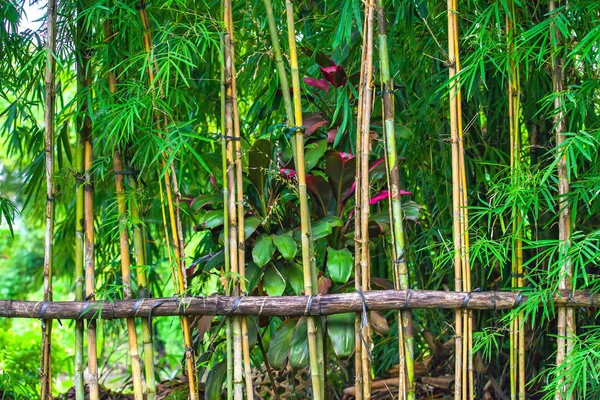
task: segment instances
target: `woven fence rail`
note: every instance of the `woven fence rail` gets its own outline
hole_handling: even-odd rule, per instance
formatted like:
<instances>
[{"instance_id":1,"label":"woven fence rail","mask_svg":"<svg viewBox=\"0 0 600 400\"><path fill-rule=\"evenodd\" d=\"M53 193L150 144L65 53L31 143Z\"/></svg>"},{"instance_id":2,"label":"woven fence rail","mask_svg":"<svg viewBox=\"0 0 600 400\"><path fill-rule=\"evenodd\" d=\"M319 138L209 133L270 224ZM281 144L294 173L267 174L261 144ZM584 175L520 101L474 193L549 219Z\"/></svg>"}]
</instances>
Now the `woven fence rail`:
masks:
<instances>
[{"instance_id":1,"label":"woven fence rail","mask_svg":"<svg viewBox=\"0 0 600 400\"><path fill-rule=\"evenodd\" d=\"M162 298L152 298L106 301L61 301L53 302L10 300L0 300L0 317L12 318L63 319L115 319L135 317L217 315L301 316L306 315L329 315L350 312L437 308L442 309L509 310L529 301L547 304L552 302L556 306L596 308L600 305L600 294L593 294L587 291L559 291L550 298L529 297L525 294L514 292L457 292L414 290L380 290L375 291L309 296L245 296L241 297L225 296Z\"/></svg>"}]
</instances>

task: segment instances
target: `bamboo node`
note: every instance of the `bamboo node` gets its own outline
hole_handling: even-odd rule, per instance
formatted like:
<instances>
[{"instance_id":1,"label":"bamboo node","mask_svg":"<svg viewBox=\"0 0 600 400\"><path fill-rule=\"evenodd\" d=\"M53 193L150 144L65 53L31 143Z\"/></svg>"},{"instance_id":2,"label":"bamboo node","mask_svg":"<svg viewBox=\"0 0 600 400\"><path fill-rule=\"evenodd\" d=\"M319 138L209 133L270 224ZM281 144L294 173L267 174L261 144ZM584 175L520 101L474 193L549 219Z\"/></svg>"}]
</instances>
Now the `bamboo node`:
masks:
<instances>
[{"instance_id":1,"label":"bamboo node","mask_svg":"<svg viewBox=\"0 0 600 400\"><path fill-rule=\"evenodd\" d=\"M241 141L241 137L237 136L223 135L218 136L223 139L237 141Z\"/></svg>"},{"instance_id":2,"label":"bamboo node","mask_svg":"<svg viewBox=\"0 0 600 400\"><path fill-rule=\"evenodd\" d=\"M135 8L138 10L142 10L146 9L147 5L147 3L141 2L137 4L136 4Z\"/></svg>"}]
</instances>

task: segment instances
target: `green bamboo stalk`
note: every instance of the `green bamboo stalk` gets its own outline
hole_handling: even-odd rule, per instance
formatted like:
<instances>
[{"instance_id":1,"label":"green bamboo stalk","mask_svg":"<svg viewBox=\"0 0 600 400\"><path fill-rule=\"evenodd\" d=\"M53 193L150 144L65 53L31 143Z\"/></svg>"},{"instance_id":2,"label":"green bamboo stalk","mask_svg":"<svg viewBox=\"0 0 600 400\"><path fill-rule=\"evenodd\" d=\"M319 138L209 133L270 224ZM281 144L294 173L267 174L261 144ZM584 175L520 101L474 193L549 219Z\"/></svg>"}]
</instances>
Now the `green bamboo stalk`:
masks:
<instances>
[{"instance_id":1,"label":"green bamboo stalk","mask_svg":"<svg viewBox=\"0 0 600 400\"><path fill-rule=\"evenodd\" d=\"M139 298L149 298L150 294L146 272L147 265L143 231L143 218L140 214L140 203L141 196L139 192L138 184L134 178L130 177L129 182L133 195L131 198L130 207L131 218L133 222L133 247L136 264L135 270L138 289L138 294ZM154 357L153 338L148 324L142 323L142 334L144 366L146 385L146 398L149 400L155 400L157 392L155 374Z\"/></svg>"},{"instance_id":2,"label":"green bamboo stalk","mask_svg":"<svg viewBox=\"0 0 600 400\"><path fill-rule=\"evenodd\" d=\"M226 141L226 176L228 191L227 205L228 209L229 251L229 263L233 277L239 275L238 227L236 201L236 175L235 146L232 139L234 135L234 101L232 83L232 58L229 19L231 3L226 0L224 4L224 16L226 33L224 35L224 62L225 106L225 135L228 139ZM232 324L233 332L233 387L234 399L242 400L244 387L243 376L243 358L241 320L238 316L233 316ZM233 284L233 295L240 295L239 285Z\"/></svg>"},{"instance_id":3,"label":"green bamboo stalk","mask_svg":"<svg viewBox=\"0 0 600 400\"><path fill-rule=\"evenodd\" d=\"M292 0L286 0L286 10L288 29L289 56L291 69L295 123L295 138L296 144L295 161L299 193L301 220L302 256L304 272L304 294L310 296L317 293L317 273L313 243L311 237L311 225L308 202L304 153L304 136L302 127L303 121L301 101L300 82L297 56L294 14L294 6ZM325 399L323 340L321 318L307 317L309 353L312 385L315 399Z\"/></svg>"},{"instance_id":4,"label":"green bamboo stalk","mask_svg":"<svg viewBox=\"0 0 600 400\"><path fill-rule=\"evenodd\" d=\"M516 20L514 1L509 0L508 5L509 14L506 15L506 33L508 44L509 66L510 70L508 76L509 118L509 128L511 149L510 156L513 179L517 184L520 179L521 138L519 117L520 113L520 79L516 59L517 55L515 50ZM523 314L519 313L511 322L510 337L510 375L511 399L525 399L525 364L523 318ZM522 237L523 233L521 212L515 204L512 211L513 231L515 238L512 254L512 288L518 288L523 286L523 266Z\"/></svg>"},{"instance_id":5,"label":"green bamboo stalk","mask_svg":"<svg viewBox=\"0 0 600 400\"><path fill-rule=\"evenodd\" d=\"M229 197L229 193L227 181L227 159L226 154L227 150L225 122L226 113L225 109L226 101L225 63L221 62L221 122L222 166L223 176L222 189L224 205L224 226L223 230L224 236L225 272L225 291L226 295L231 295L229 282L231 278L231 269L229 255L229 207L228 203ZM226 316L226 345L227 355L226 359L227 367L227 400L233 399L233 360L231 356L233 351L232 317ZM221 53L224 61L225 57L225 34L221 35Z\"/></svg>"},{"instance_id":6,"label":"green bamboo stalk","mask_svg":"<svg viewBox=\"0 0 600 400\"><path fill-rule=\"evenodd\" d=\"M45 86L45 108L44 113L45 131L44 135L46 178L46 209L45 213L46 227L44 249L44 302L52 301L52 277L55 215L54 160L54 144L56 84L55 78L56 62L55 58L56 48L56 35L57 7L56 0L49 0L47 14L46 63ZM51 347L52 320L42 320L42 352L40 373L41 393L41 399L52 399Z\"/></svg>"},{"instance_id":7,"label":"green bamboo stalk","mask_svg":"<svg viewBox=\"0 0 600 400\"><path fill-rule=\"evenodd\" d=\"M557 157L560 157L557 167L558 171L559 223L559 232L561 272L561 279L559 283L559 289L565 289L572 290L573 282L573 268L568 255L570 245L572 225L571 220L571 211L568 198L570 190L565 154L561 154L561 145L564 141L563 135L566 130L563 94L565 87L565 75L563 59L560 51L552 51L552 77L554 98L554 125L556 140ZM556 364L561 374L568 369L566 358L573 346L576 329L576 324L574 310L561 306L558 310L558 331ZM571 400L572 396L566 389L561 378L555 396L555 400ZM558 48L562 45L563 39L558 28L554 25L553 30L558 42ZM558 1L549 0L549 13L555 12Z\"/></svg>"},{"instance_id":8,"label":"green bamboo stalk","mask_svg":"<svg viewBox=\"0 0 600 400\"><path fill-rule=\"evenodd\" d=\"M409 289L407 264L404 256L405 250L405 245L403 221L403 214L401 204L400 189L399 166L396 147L393 96L393 83L390 68L385 14L381 0L377 0L376 4L378 21L378 35L381 76L383 83L383 106L384 128L384 141L386 149L388 176L391 198L391 214L393 236L394 240L395 266L397 278L397 289ZM410 400L415 399L414 374L414 341L412 325L412 314L408 311L403 311L401 315L403 342L403 348L400 353L404 352L404 368L400 369L401 381L400 391L406 390L406 397ZM406 380L403 385L404 375L406 373Z\"/></svg>"}]
</instances>

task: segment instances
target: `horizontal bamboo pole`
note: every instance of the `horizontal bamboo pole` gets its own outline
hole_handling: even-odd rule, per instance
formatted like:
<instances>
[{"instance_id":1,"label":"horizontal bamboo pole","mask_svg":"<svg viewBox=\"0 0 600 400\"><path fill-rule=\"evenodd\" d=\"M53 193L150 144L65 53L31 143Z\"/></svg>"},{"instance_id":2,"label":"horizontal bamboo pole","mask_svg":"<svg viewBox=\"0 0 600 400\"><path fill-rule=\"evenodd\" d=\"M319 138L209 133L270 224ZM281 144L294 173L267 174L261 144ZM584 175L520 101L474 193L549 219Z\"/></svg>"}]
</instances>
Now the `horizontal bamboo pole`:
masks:
<instances>
[{"instance_id":1,"label":"horizontal bamboo pole","mask_svg":"<svg viewBox=\"0 0 600 400\"><path fill-rule=\"evenodd\" d=\"M107 301L65 301L57 302L6 300L0 300L0 317L13 318L62 319L92 319L97 318L109 320L122 318L158 316L232 315L293 316L311 315L315 316L336 314L348 312L361 312L363 308L361 294L351 293L311 296L256 296L246 297L224 296L167 298L150 298ZM527 295L514 292L475 292L471 293L418 290L380 290L364 292L363 294L367 310L372 311L407 309L427 309L438 308L443 309L506 310L528 301ZM600 304L600 294L593 295L588 291L575 291L570 297L568 289L556 293L553 298L554 306L597 308Z\"/></svg>"}]
</instances>

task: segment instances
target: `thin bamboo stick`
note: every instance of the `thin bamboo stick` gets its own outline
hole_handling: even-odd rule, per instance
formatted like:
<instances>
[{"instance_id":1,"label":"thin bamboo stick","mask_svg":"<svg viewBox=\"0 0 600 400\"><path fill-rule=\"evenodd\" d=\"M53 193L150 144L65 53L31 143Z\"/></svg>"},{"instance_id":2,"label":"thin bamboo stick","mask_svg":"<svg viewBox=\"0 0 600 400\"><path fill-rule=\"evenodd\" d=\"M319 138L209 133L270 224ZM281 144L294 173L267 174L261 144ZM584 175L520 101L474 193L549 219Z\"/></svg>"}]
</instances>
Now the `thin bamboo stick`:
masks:
<instances>
[{"instance_id":1,"label":"thin bamboo stick","mask_svg":"<svg viewBox=\"0 0 600 400\"><path fill-rule=\"evenodd\" d=\"M81 302L84 298L84 245L83 234L84 228L83 223L84 219L83 172L84 174L83 157L83 138L78 134L76 149L76 158L75 162L76 176L76 216L75 225L76 229L75 264L75 284L76 300ZM76 327L74 369L74 384L77 400L83 400L85 396L84 368L84 320L75 320ZM79 116L77 122L78 131L80 129L82 122Z\"/></svg>"},{"instance_id":2,"label":"thin bamboo stick","mask_svg":"<svg viewBox=\"0 0 600 400\"><path fill-rule=\"evenodd\" d=\"M368 163L369 153L373 82L373 24L374 10L373 3L369 0L365 4L364 38L358 103L359 103L357 131L357 189L355 195L356 201L355 232L356 252L355 285L359 291L370 290L370 264L368 224L369 220L369 167ZM371 395L371 369L370 350L371 340L369 324L357 316L359 320L358 326L359 330L356 339L359 345L357 354L357 374L362 375L357 379L357 390L361 390L361 394L357 394L357 398L370 399ZM360 357L360 367L359 364L358 357Z\"/></svg>"},{"instance_id":3,"label":"thin bamboo stick","mask_svg":"<svg viewBox=\"0 0 600 400\"><path fill-rule=\"evenodd\" d=\"M403 214L401 205L399 167L396 145L393 97L393 83L390 69L385 14L381 0L376 1L377 12L379 52L383 97L384 138L387 160L387 170L391 199L391 215L395 258L394 263L397 289L409 289L408 269L405 257L405 243L403 223ZM414 377L414 341L412 323L412 314L408 311L403 311L399 317L402 323L403 347L399 354L404 353L404 359L400 363L405 365L400 370L400 392L406 392L407 399L413 400L415 396ZM403 377L406 372L406 381Z\"/></svg>"},{"instance_id":4,"label":"thin bamboo stick","mask_svg":"<svg viewBox=\"0 0 600 400\"><path fill-rule=\"evenodd\" d=\"M166 168L165 154L163 154L162 164L164 172L164 180L173 245L175 252L175 262L177 282L174 282L176 294L181 295L187 290L187 281L185 277L185 257L182 226L180 212L180 195L173 162ZM197 400L198 393L195 364L195 359L188 318L184 315L181 319L185 350L186 367L191 400ZM141 21L143 26L143 38L145 50L150 58L148 62L148 72L151 88L155 89L155 84L158 83L159 90L161 90L160 82L155 82L157 64L152 51L152 39L148 15L146 8L147 4L140 0L138 7ZM166 116L155 112L155 120L159 133L166 125Z\"/></svg>"},{"instance_id":5,"label":"thin bamboo stick","mask_svg":"<svg viewBox=\"0 0 600 400\"><path fill-rule=\"evenodd\" d=\"M139 204L141 197L139 188L135 178L131 176L129 182L133 194L130 206L131 218L133 222L133 247L136 264L135 270L138 289L138 295L140 299L150 298L149 283L146 273L147 261L145 250L143 227L143 218L140 214L140 206ZM146 399L151 400L156 399L157 393L157 387L155 375L153 337L149 325L143 322L142 327L142 334L144 366L146 385Z\"/></svg>"},{"instance_id":6,"label":"thin bamboo stick","mask_svg":"<svg viewBox=\"0 0 600 400\"><path fill-rule=\"evenodd\" d=\"M289 55L291 70L295 119L295 136L296 146L295 160L298 183L301 217L302 256L304 272L304 294L311 296L317 292L317 274L313 243L311 237L311 224L308 203L304 154L304 136L302 126L303 121L301 101L300 82L297 56L294 14L294 6L292 0L286 0L286 11L288 30ZM307 317L309 353L312 385L315 399L325 399L323 339L321 321L314 317Z\"/></svg>"},{"instance_id":7,"label":"thin bamboo stick","mask_svg":"<svg viewBox=\"0 0 600 400\"><path fill-rule=\"evenodd\" d=\"M44 135L46 178L46 209L45 213L46 227L44 249L44 302L52 302L52 278L54 235L55 209L54 166L54 128L56 89L55 73L56 67L56 37L57 7L56 0L49 0L47 12L46 64L45 83L45 101L44 118L45 128ZM42 350L40 374L41 398L45 400L52 398L51 347L52 321L43 321L42 326Z\"/></svg>"},{"instance_id":8,"label":"thin bamboo stick","mask_svg":"<svg viewBox=\"0 0 600 400\"><path fill-rule=\"evenodd\" d=\"M559 232L561 272L561 279L559 283L559 289L572 291L573 279L573 269L568 255L570 244L572 226L571 217L571 209L569 205L568 195L570 190L566 161L566 155L561 153L560 147L564 140L563 134L566 130L565 123L565 114L563 101L563 93L565 89L565 75L564 66L560 50L552 51L552 77L554 96L554 126L556 138L557 157L560 157L557 167L558 171L559 219ZM560 307L558 311L558 331L556 364L562 374L568 367L566 359L573 346L573 338L576 332L575 314L573 309ZM573 397L566 390L561 378L555 396L556 400L569 400ZM553 29L558 41L558 46L562 45L563 39L558 29L555 25ZM549 5L549 13L556 11L557 2L550 0Z\"/></svg>"},{"instance_id":9,"label":"thin bamboo stick","mask_svg":"<svg viewBox=\"0 0 600 400\"><path fill-rule=\"evenodd\" d=\"M520 180L521 156L520 109L520 80L518 68L516 61L517 56L515 47L516 25L515 5L513 0L509 0L508 5L509 14L506 15L506 33L508 44L509 66L510 70L508 76L509 118L511 172L513 176L513 180L517 185ZM510 339L510 373L511 399L525 399L525 365L523 316L521 312L511 322ZM515 239L512 254L512 275L511 283L513 288L523 287L523 263L522 242L523 230L522 223L523 217L520 210L515 205L512 210L513 220L513 232Z\"/></svg>"}]
</instances>

